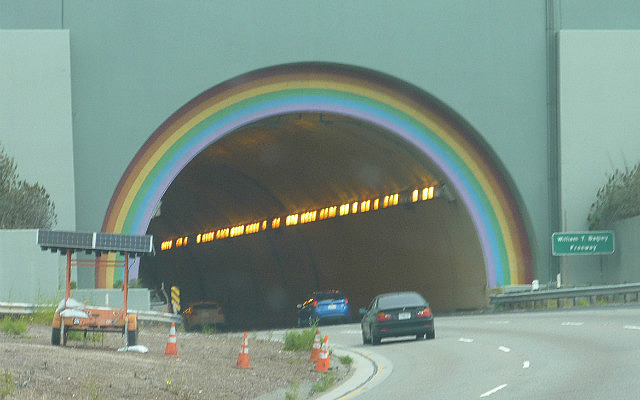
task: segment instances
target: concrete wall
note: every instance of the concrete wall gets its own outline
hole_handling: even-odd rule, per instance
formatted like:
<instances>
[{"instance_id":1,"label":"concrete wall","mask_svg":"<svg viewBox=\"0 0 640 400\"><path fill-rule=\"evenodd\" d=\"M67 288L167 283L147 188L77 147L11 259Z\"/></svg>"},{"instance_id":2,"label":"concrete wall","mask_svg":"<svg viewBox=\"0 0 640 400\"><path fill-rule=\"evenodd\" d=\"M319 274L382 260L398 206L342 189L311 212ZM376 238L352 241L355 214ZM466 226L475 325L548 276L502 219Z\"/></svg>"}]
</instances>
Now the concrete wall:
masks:
<instances>
[{"instance_id":1,"label":"concrete wall","mask_svg":"<svg viewBox=\"0 0 640 400\"><path fill-rule=\"evenodd\" d=\"M44 186L54 202L58 219L56 229L74 230L76 225L71 100L70 44L68 31L12 31L0 30L0 141L7 155L15 160L20 178L32 184L37 182Z\"/></svg>"},{"instance_id":2,"label":"concrete wall","mask_svg":"<svg viewBox=\"0 0 640 400\"><path fill-rule=\"evenodd\" d=\"M596 199L596 191L606 184L609 175L615 170L633 166L640 161L640 69L640 30L630 31L561 31L558 36L559 46L559 96L561 164L561 208L567 231L588 230L587 218L591 205ZM570 257L571 283L616 283L617 278L602 273L599 257Z\"/></svg>"},{"instance_id":3,"label":"concrete wall","mask_svg":"<svg viewBox=\"0 0 640 400\"><path fill-rule=\"evenodd\" d=\"M120 289L76 289L71 291L71 298L81 302L86 302L87 305L108 307L115 308L121 308L123 305L123 291ZM150 310L150 294L148 289L139 288L129 289L127 302L129 310L146 311ZM61 291L61 298L64 298L64 291Z\"/></svg>"},{"instance_id":4,"label":"concrete wall","mask_svg":"<svg viewBox=\"0 0 640 400\"><path fill-rule=\"evenodd\" d=\"M443 0L404 2L402 6L383 0L357 0L346 2L253 1L217 2L184 1L114 1L0 0L0 29L66 29L70 36L73 106L75 184L77 191L75 212L78 230L99 231L112 192L137 150L167 117L202 91L253 69L297 61L322 61L346 63L382 71L422 88L445 102L474 126L494 149L516 183L532 225L536 277L544 281L555 272L550 249L550 234L559 228L554 203L555 170L552 150L554 121L548 117L554 111L554 37L557 29L640 29L640 2L634 0L604 1L600 0L516 1L490 0L478 2ZM41 159L36 153L28 159L36 164Z\"/></svg>"},{"instance_id":5,"label":"concrete wall","mask_svg":"<svg viewBox=\"0 0 640 400\"><path fill-rule=\"evenodd\" d=\"M64 276L60 276L59 271L64 271L65 259L57 254L42 251L36 244L37 236L37 230L0 230L0 301L13 302L39 303L44 302L54 302L60 299L59 290L64 280Z\"/></svg>"}]
</instances>

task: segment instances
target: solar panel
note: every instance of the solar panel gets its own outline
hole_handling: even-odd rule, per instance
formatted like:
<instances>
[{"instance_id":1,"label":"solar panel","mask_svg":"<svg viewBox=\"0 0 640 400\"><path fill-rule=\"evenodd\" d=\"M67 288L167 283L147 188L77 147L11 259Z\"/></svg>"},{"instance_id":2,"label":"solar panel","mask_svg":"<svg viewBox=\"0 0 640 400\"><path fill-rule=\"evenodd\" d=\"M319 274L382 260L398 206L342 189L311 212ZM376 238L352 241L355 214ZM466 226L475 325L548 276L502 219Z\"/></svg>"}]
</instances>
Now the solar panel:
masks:
<instances>
[{"instance_id":1,"label":"solar panel","mask_svg":"<svg viewBox=\"0 0 640 400\"><path fill-rule=\"evenodd\" d=\"M149 253L153 251L153 235L129 235L97 232L91 233L60 231L38 230L37 243L43 250L48 250L65 252L67 250L75 251L82 250L89 252L101 253L106 252L125 252L134 253L134 255Z\"/></svg>"},{"instance_id":2,"label":"solar panel","mask_svg":"<svg viewBox=\"0 0 640 400\"><path fill-rule=\"evenodd\" d=\"M152 235L129 235L106 233L96 233L95 248L104 251L125 251L137 253L147 253L152 252Z\"/></svg>"},{"instance_id":3,"label":"solar panel","mask_svg":"<svg viewBox=\"0 0 640 400\"><path fill-rule=\"evenodd\" d=\"M92 249L93 237L92 233L61 231L38 230L37 244L44 248L59 249L57 248L70 249L77 249L81 250Z\"/></svg>"}]
</instances>

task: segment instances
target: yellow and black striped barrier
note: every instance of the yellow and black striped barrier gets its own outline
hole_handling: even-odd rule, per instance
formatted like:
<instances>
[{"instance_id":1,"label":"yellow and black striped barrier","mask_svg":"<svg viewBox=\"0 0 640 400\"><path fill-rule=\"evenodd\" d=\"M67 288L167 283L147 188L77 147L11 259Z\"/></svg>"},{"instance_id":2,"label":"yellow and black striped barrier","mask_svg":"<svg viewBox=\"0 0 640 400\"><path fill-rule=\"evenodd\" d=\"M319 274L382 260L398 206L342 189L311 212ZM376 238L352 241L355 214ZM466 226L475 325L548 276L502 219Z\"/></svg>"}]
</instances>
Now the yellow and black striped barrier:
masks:
<instances>
[{"instance_id":1,"label":"yellow and black striped barrier","mask_svg":"<svg viewBox=\"0 0 640 400\"><path fill-rule=\"evenodd\" d=\"M171 289L171 295L173 310L174 314L176 314L180 312L180 290L177 286L172 286Z\"/></svg>"}]
</instances>

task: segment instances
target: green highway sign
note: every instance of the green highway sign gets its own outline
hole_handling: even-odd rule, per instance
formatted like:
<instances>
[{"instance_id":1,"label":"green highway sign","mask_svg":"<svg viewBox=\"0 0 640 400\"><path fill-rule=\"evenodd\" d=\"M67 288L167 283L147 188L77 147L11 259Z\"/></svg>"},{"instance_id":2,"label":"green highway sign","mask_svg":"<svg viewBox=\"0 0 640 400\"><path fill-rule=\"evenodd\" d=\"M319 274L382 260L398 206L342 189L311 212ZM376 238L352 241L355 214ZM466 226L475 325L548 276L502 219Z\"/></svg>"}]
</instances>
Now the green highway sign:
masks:
<instances>
[{"instance_id":1,"label":"green highway sign","mask_svg":"<svg viewBox=\"0 0 640 400\"><path fill-rule=\"evenodd\" d=\"M578 255L608 255L613 254L615 249L614 238L614 233L611 231L587 231L583 232L557 232L552 234L552 254L555 256Z\"/></svg>"}]
</instances>

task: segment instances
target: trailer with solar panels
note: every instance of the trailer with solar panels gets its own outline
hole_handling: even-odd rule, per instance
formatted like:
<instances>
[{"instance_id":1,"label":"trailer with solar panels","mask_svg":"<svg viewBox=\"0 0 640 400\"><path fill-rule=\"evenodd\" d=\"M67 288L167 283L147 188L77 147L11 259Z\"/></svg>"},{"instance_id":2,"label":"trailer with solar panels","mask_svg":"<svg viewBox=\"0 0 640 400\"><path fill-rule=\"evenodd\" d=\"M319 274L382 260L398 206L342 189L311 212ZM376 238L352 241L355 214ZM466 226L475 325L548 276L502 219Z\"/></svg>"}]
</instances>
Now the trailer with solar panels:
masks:
<instances>
[{"instance_id":1,"label":"trailer with solar panels","mask_svg":"<svg viewBox=\"0 0 640 400\"><path fill-rule=\"evenodd\" d=\"M153 253L153 235L127 235L97 232L92 233L63 231L39 230L37 237L37 244L44 251L58 252L67 256L65 297L56 310L52 323L52 330L51 341L52 345L66 345L69 331L83 331L86 338L87 332L117 332L126 337L126 346L133 346L137 344L137 335L138 331L137 314L128 312L128 294L129 256L138 257ZM88 306L70 298L71 288L71 261L72 253L82 252L99 256L105 253L116 252L124 256L123 304L122 310L106 307Z\"/></svg>"}]
</instances>

